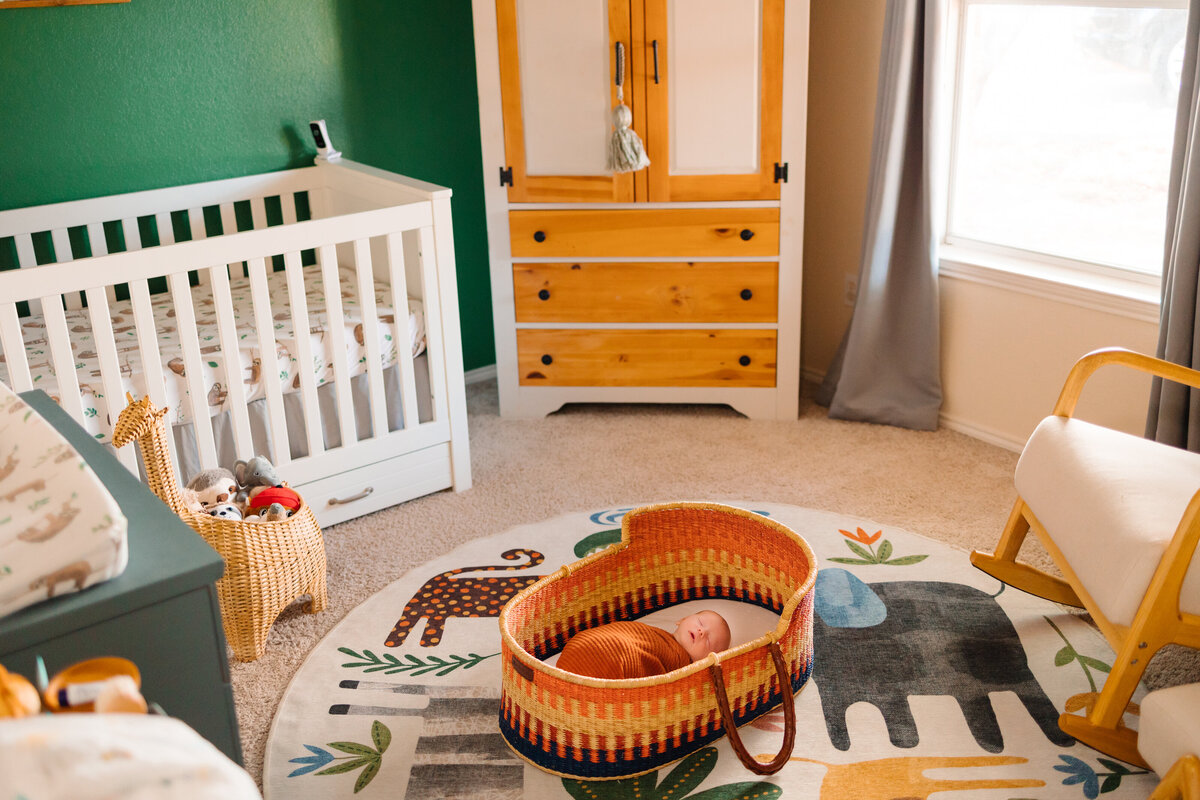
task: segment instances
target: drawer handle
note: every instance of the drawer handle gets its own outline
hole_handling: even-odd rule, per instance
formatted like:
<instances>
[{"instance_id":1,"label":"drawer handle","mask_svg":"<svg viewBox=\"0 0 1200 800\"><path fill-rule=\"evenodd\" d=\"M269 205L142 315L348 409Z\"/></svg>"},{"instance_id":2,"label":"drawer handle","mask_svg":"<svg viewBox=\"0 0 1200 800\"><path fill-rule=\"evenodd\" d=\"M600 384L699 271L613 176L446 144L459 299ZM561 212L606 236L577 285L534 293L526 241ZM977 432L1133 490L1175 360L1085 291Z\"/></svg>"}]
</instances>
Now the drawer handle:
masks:
<instances>
[{"instance_id":1,"label":"drawer handle","mask_svg":"<svg viewBox=\"0 0 1200 800\"><path fill-rule=\"evenodd\" d=\"M753 230L747 229L742 229L739 234L741 239L744 241L749 241L755 235Z\"/></svg>"},{"instance_id":2,"label":"drawer handle","mask_svg":"<svg viewBox=\"0 0 1200 800\"><path fill-rule=\"evenodd\" d=\"M740 291L740 298L746 301L750 300L754 296L751 290L747 288Z\"/></svg>"},{"instance_id":3,"label":"drawer handle","mask_svg":"<svg viewBox=\"0 0 1200 800\"><path fill-rule=\"evenodd\" d=\"M331 506L350 503L364 498L371 494L374 491L372 486L368 486L362 492L346 498L330 498L327 504Z\"/></svg>"},{"instance_id":4,"label":"drawer handle","mask_svg":"<svg viewBox=\"0 0 1200 800\"><path fill-rule=\"evenodd\" d=\"M546 235L544 231L538 230L533 235L534 240L539 243L546 241Z\"/></svg>"},{"instance_id":5,"label":"drawer handle","mask_svg":"<svg viewBox=\"0 0 1200 800\"><path fill-rule=\"evenodd\" d=\"M544 301L550 299L550 293L547 289L543 289L538 292L539 299Z\"/></svg>"},{"instance_id":6,"label":"drawer handle","mask_svg":"<svg viewBox=\"0 0 1200 800\"><path fill-rule=\"evenodd\" d=\"M553 360L552 356L548 354L544 354L540 360L543 365L548 365L552 364Z\"/></svg>"},{"instance_id":7,"label":"drawer handle","mask_svg":"<svg viewBox=\"0 0 1200 800\"><path fill-rule=\"evenodd\" d=\"M744 367L750 365L751 361L750 357L746 355L742 355L739 359L739 364Z\"/></svg>"}]
</instances>

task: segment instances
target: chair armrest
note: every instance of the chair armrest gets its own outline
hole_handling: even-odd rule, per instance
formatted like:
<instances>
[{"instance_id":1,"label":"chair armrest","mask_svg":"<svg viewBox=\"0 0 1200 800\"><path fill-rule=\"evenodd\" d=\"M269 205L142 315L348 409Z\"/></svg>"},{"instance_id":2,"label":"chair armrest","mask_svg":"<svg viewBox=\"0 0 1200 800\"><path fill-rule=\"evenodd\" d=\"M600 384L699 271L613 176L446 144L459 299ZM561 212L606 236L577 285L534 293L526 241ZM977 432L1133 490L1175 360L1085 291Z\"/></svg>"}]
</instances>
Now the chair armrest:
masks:
<instances>
[{"instance_id":1,"label":"chair armrest","mask_svg":"<svg viewBox=\"0 0 1200 800\"><path fill-rule=\"evenodd\" d=\"M1165 379L1200 389L1200 372L1180 365L1123 348L1105 348L1090 352L1076 362L1069 373L1053 410L1053 415L1067 417L1072 415L1086 382L1100 367L1113 364L1127 367Z\"/></svg>"}]
</instances>

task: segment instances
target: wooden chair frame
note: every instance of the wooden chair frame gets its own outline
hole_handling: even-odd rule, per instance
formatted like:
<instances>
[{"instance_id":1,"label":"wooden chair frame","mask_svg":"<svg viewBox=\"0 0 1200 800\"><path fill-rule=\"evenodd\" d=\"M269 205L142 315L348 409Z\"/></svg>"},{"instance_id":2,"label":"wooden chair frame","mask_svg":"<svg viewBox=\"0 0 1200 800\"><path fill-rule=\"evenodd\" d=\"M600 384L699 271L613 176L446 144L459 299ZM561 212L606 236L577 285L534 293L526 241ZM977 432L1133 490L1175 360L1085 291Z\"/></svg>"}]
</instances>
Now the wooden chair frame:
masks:
<instances>
[{"instance_id":1,"label":"wooden chair frame","mask_svg":"<svg viewBox=\"0 0 1200 800\"><path fill-rule=\"evenodd\" d=\"M1001 581L1023 591L1057 602L1087 609L1116 653L1112 668L1100 692L1076 696L1067 702L1068 711L1083 708L1086 715L1063 713L1059 719L1060 729L1095 749L1128 762L1149 768L1137 749L1137 733L1123 724L1123 715L1150 659L1166 644L1179 644L1200 649L1200 617L1180 611L1181 587L1200 539L1200 491L1191 499L1158 566L1131 625L1125 626L1109 620L1086 590L1050 534L1021 497L1017 499L994 553L972 552L971 563ZM1093 351L1076 362L1066 380L1052 414L1071 418L1086 382L1101 366L1118 365L1200 389L1200 372L1118 347ZM1032 529L1066 579L1060 579L1015 559L1028 531Z\"/></svg>"},{"instance_id":2,"label":"wooden chair frame","mask_svg":"<svg viewBox=\"0 0 1200 800\"><path fill-rule=\"evenodd\" d=\"M1200 759L1195 755L1187 755L1180 758L1170 769L1147 800L1200 800Z\"/></svg>"}]
</instances>

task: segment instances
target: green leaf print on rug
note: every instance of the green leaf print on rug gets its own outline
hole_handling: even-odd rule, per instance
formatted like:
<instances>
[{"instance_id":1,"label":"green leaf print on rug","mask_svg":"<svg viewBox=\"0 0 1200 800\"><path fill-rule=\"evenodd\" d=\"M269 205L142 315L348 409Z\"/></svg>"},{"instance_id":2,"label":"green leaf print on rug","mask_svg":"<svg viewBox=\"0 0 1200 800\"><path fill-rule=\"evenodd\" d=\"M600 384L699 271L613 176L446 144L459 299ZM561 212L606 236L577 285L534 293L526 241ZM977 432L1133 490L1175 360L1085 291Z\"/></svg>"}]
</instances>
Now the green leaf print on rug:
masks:
<instances>
[{"instance_id":1,"label":"green leaf print on rug","mask_svg":"<svg viewBox=\"0 0 1200 800\"><path fill-rule=\"evenodd\" d=\"M304 744L310 755L290 759L289 763L302 764L287 776L292 778L311 773L319 776L345 774L361 768L353 790L356 795L375 778L381 767L383 755L391 742L391 733L389 728L376 719L372 724L371 735L373 746L352 742L330 742L326 747L348 754L341 756L336 756L328 750L312 745Z\"/></svg>"},{"instance_id":2,"label":"green leaf print on rug","mask_svg":"<svg viewBox=\"0 0 1200 800\"><path fill-rule=\"evenodd\" d=\"M481 655L469 652L466 656L452 654L444 658L432 654L422 658L407 653L402 659L392 654L377 655L370 650L364 649L361 654L347 647L339 647L338 651L360 661L341 664L345 668L361 668L367 673L381 671L388 675L406 672L416 676L432 672L440 678L460 668L469 669L500 653Z\"/></svg>"},{"instance_id":3,"label":"green leaf print on rug","mask_svg":"<svg viewBox=\"0 0 1200 800\"><path fill-rule=\"evenodd\" d=\"M912 565L925 560L929 555L912 555L892 558L893 546L889 540L884 539L876 551L872 546L882 536L882 530L870 535L865 532L863 528L858 527L854 533L846 530L838 531L850 540L844 542L858 558L835 557L828 560L839 563L862 565L882 564L896 566Z\"/></svg>"},{"instance_id":4,"label":"green leaf print on rug","mask_svg":"<svg viewBox=\"0 0 1200 800\"><path fill-rule=\"evenodd\" d=\"M563 778L563 787L576 800L775 800L782 795L782 787L766 782L739 782L713 787L695 794L689 794L704 781L716 766L718 756L716 748L706 747L686 757L675 766L659 784L657 771L633 778L610 781L582 781Z\"/></svg>"}]
</instances>

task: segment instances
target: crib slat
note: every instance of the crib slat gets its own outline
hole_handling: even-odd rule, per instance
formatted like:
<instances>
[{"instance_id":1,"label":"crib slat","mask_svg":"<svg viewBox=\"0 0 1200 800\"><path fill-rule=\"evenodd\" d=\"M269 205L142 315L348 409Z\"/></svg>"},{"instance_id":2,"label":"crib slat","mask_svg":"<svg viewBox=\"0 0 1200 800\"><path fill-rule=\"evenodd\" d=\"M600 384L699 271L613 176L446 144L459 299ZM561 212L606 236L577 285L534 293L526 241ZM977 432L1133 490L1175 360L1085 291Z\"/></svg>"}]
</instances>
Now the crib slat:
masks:
<instances>
[{"instance_id":1,"label":"crib slat","mask_svg":"<svg viewBox=\"0 0 1200 800\"><path fill-rule=\"evenodd\" d=\"M283 225L290 225L297 222L296 201L295 193L289 192L280 195L282 218Z\"/></svg>"},{"instance_id":2,"label":"crib slat","mask_svg":"<svg viewBox=\"0 0 1200 800\"><path fill-rule=\"evenodd\" d=\"M390 233L386 238L392 301L394 308L394 325L393 340L397 350L397 360L400 368L403 418L405 429L414 429L419 423L413 357L413 349L409 326L408 296L402 237L401 233Z\"/></svg>"},{"instance_id":3,"label":"crib slat","mask_svg":"<svg viewBox=\"0 0 1200 800\"><path fill-rule=\"evenodd\" d=\"M160 246L164 246L176 243L176 239L170 213L166 212L161 212L155 215L155 221L159 239Z\"/></svg>"},{"instance_id":4,"label":"crib slat","mask_svg":"<svg viewBox=\"0 0 1200 800\"><path fill-rule=\"evenodd\" d=\"M158 342L158 332L147 280L139 279L128 283L138 342L142 373L145 381L145 389L154 404L160 409L169 406L165 390L164 374L160 349ZM175 441L173 435L168 435L167 442L172 461L179 476L179 463L175 448Z\"/></svg>"},{"instance_id":5,"label":"crib slat","mask_svg":"<svg viewBox=\"0 0 1200 800\"><path fill-rule=\"evenodd\" d=\"M42 298L43 317L52 358L52 363L61 399L59 404L77 421L86 428L77 373L75 367L75 358L70 343L68 330L60 296L54 295Z\"/></svg>"},{"instance_id":6,"label":"crib slat","mask_svg":"<svg viewBox=\"0 0 1200 800\"><path fill-rule=\"evenodd\" d=\"M222 235L229 235L238 232L235 208L233 203L222 203L219 207L222 230ZM228 264L229 277L244 277L246 274L244 267L243 262L232 262Z\"/></svg>"},{"instance_id":7,"label":"crib slat","mask_svg":"<svg viewBox=\"0 0 1200 800\"><path fill-rule=\"evenodd\" d=\"M259 196L250 199L252 221L254 230L261 230L268 227L265 203L265 197Z\"/></svg>"},{"instance_id":8,"label":"crib slat","mask_svg":"<svg viewBox=\"0 0 1200 800\"><path fill-rule=\"evenodd\" d=\"M347 350L344 325L339 322L344 319L339 271L335 245L323 245L318 251L318 259L321 267L323 292L329 324L329 344L327 353L333 368L341 442L343 448L357 441L355 418L352 401L350 381L346 362Z\"/></svg>"},{"instance_id":9,"label":"crib slat","mask_svg":"<svg viewBox=\"0 0 1200 800\"><path fill-rule=\"evenodd\" d=\"M191 241L197 241L207 238L207 233L204 222L204 215L203 208L198 207L186 210L190 232ZM199 285L207 285L209 282L209 271L204 269L196 270Z\"/></svg>"},{"instance_id":10,"label":"crib slat","mask_svg":"<svg viewBox=\"0 0 1200 800\"><path fill-rule=\"evenodd\" d=\"M97 257L109 254L109 250L104 230L103 223L91 223L86 226L92 257ZM110 304L116 301L116 296L115 287L110 285L105 288L106 297Z\"/></svg>"},{"instance_id":11,"label":"crib slat","mask_svg":"<svg viewBox=\"0 0 1200 800\"><path fill-rule=\"evenodd\" d=\"M431 388L434 420L447 421L448 414L442 328L436 254L432 227L426 226L419 229L419 251L421 255L424 309L429 373Z\"/></svg>"},{"instance_id":12,"label":"crib slat","mask_svg":"<svg viewBox=\"0 0 1200 800\"><path fill-rule=\"evenodd\" d=\"M14 235L19 267L24 268L37 266L36 256L31 234L23 233ZM37 316L41 314L40 301L31 299L28 303L31 314Z\"/></svg>"},{"instance_id":13,"label":"crib slat","mask_svg":"<svg viewBox=\"0 0 1200 800\"><path fill-rule=\"evenodd\" d=\"M140 250L143 248L139 226L136 218L126 218L121 220L122 229L125 241L125 252L131 252Z\"/></svg>"},{"instance_id":14,"label":"crib slat","mask_svg":"<svg viewBox=\"0 0 1200 800\"><path fill-rule=\"evenodd\" d=\"M68 263L74 260L74 256L69 237L68 231L64 228L56 228L51 231L51 236L55 253L55 263ZM81 296L79 292L70 292L63 295L63 300L68 310L77 310L83 307Z\"/></svg>"},{"instance_id":15,"label":"crib slat","mask_svg":"<svg viewBox=\"0 0 1200 800\"><path fill-rule=\"evenodd\" d=\"M229 279L226 266L215 266L206 271L211 278L218 328L218 333L225 370L226 388L233 425L235 451L239 459L247 460L255 454L247 407L245 382L243 378L238 334L230 292Z\"/></svg>"},{"instance_id":16,"label":"crib slat","mask_svg":"<svg viewBox=\"0 0 1200 800\"><path fill-rule=\"evenodd\" d=\"M100 421L102 432L109 436L124 405L125 396L121 378L119 360L108 301L103 288L88 288L86 292L90 322L101 372L100 380L109 419ZM136 455L132 446L116 449L117 458L136 476L138 470Z\"/></svg>"},{"instance_id":17,"label":"crib slat","mask_svg":"<svg viewBox=\"0 0 1200 800\"><path fill-rule=\"evenodd\" d=\"M353 243L354 257L360 306L362 314L363 344L365 351L373 437L379 437L387 434L386 408L380 359L378 321L374 287L374 280L369 239L356 239Z\"/></svg>"},{"instance_id":18,"label":"crib slat","mask_svg":"<svg viewBox=\"0 0 1200 800\"><path fill-rule=\"evenodd\" d=\"M310 330L310 325L302 264L299 251L290 251L284 254L285 269L296 348L295 354L300 385L308 446L308 454L312 456L324 452L323 430L321 424Z\"/></svg>"},{"instance_id":19,"label":"crib slat","mask_svg":"<svg viewBox=\"0 0 1200 800\"><path fill-rule=\"evenodd\" d=\"M5 355L5 363L9 385L17 392L29 391L34 388L24 345L24 340L15 304L3 303L0 307L0 344Z\"/></svg>"},{"instance_id":20,"label":"crib slat","mask_svg":"<svg viewBox=\"0 0 1200 800\"><path fill-rule=\"evenodd\" d=\"M196 321L187 272L177 272L168 276L172 301L175 309L177 326L182 349L184 365L184 377L187 388L187 395L183 402L187 405L189 415L192 421L202 469L219 467L203 377L200 348L196 332Z\"/></svg>"},{"instance_id":21,"label":"crib slat","mask_svg":"<svg viewBox=\"0 0 1200 800\"><path fill-rule=\"evenodd\" d=\"M266 397L266 402L273 440L275 444L271 459L277 468L291 461L290 446L283 404L273 320L264 258L255 258L248 261L248 266L256 327L261 350L260 376Z\"/></svg>"}]
</instances>

